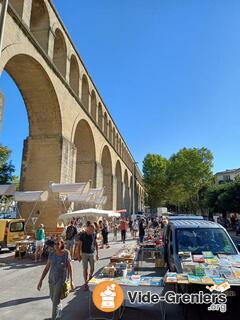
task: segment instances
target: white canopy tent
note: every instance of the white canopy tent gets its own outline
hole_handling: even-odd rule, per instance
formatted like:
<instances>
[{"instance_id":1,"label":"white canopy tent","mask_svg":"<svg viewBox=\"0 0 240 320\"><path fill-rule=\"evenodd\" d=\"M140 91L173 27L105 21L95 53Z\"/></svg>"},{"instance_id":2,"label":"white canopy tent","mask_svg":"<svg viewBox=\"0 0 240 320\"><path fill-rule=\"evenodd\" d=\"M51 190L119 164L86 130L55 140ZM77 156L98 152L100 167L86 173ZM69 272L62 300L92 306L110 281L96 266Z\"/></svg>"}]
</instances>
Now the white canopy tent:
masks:
<instances>
[{"instance_id":1,"label":"white canopy tent","mask_svg":"<svg viewBox=\"0 0 240 320\"><path fill-rule=\"evenodd\" d=\"M90 195L87 193L81 194L75 193L71 193L66 197L68 197L68 201L71 202L88 202L90 198Z\"/></svg>"},{"instance_id":2,"label":"white canopy tent","mask_svg":"<svg viewBox=\"0 0 240 320\"><path fill-rule=\"evenodd\" d=\"M72 183L68 183L63 184L59 183L50 183L49 185L49 189L52 194L59 211L59 213L65 211L65 212L69 210L69 208L73 209L72 207L72 203L73 202L68 199L69 194L70 194L76 197L78 195L82 197L84 197L84 195L88 194L89 191L91 186L91 181L89 180L88 182Z\"/></svg>"},{"instance_id":3,"label":"white canopy tent","mask_svg":"<svg viewBox=\"0 0 240 320\"><path fill-rule=\"evenodd\" d=\"M77 203L81 205L82 209L94 207L98 207L102 206L106 203L107 199L107 197L105 196L103 196L104 190L104 188L98 188L94 189L90 189L88 193L81 194L77 193L69 193L67 196L69 202L72 202Z\"/></svg>"},{"instance_id":4,"label":"white canopy tent","mask_svg":"<svg viewBox=\"0 0 240 320\"><path fill-rule=\"evenodd\" d=\"M112 211L109 211L109 217L114 218L118 218L122 215L120 213Z\"/></svg>"},{"instance_id":5,"label":"white canopy tent","mask_svg":"<svg viewBox=\"0 0 240 320\"><path fill-rule=\"evenodd\" d=\"M26 191L22 192L15 192L14 197L16 201L21 202L44 202L48 200L48 191Z\"/></svg>"},{"instance_id":6,"label":"white canopy tent","mask_svg":"<svg viewBox=\"0 0 240 320\"><path fill-rule=\"evenodd\" d=\"M79 194L88 193L91 185L91 181L87 181L89 182L76 183L70 184L64 184L54 183L50 184L49 188L53 193L57 193L66 194L75 193Z\"/></svg>"},{"instance_id":7,"label":"white canopy tent","mask_svg":"<svg viewBox=\"0 0 240 320\"><path fill-rule=\"evenodd\" d=\"M93 188L89 190L89 196L90 194L93 198L95 197L99 197L103 196L104 190L106 188Z\"/></svg>"},{"instance_id":8,"label":"white canopy tent","mask_svg":"<svg viewBox=\"0 0 240 320\"><path fill-rule=\"evenodd\" d=\"M67 221L72 219L73 217L76 218L92 216L97 217L118 217L121 215L119 214L109 210L101 210L93 208L88 208L90 209L79 210L68 213L62 214L59 216L59 220Z\"/></svg>"},{"instance_id":9,"label":"white canopy tent","mask_svg":"<svg viewBox=\"0 0 240 320\"><path fill-rule=\"evenodd\" d=\"M25 224L25 231L27 226L31 218L32 218L33 228L35 225L37 220L39 219L40 215L39 210L36 210L37 208L38 203L44 203L44 207L42 208L42 212L43 211L45 207L49 196L49 192L47 191L25 191L21 192L15 192L14 197L15 201L20 202L31 203L33 204L28 217ZM34 217L34 213L36 215L37 213L37 216Z\"/></svg>"},{"instance_id":10,"label":"white canopy tent","mask_svg":"<svg viewBox=\"0 0 240 320\"><path fill-rule=\"evenodd\" d=\"M107 202L107 196L101 196L103 197L98 197L95 201L94 203L98 206L102 206L106 204Z\"/></svg>"},{"instance_id":11,"label":"white canopy tent","mask_svg":"<svg viewBox=\"0 0 240 320\"><path fill-rule=\"evenodd\" d=\"M13 196L16 191L16 185L12 184L8 185L0 185L0 196Z\"/></svg>"}]
</instances>

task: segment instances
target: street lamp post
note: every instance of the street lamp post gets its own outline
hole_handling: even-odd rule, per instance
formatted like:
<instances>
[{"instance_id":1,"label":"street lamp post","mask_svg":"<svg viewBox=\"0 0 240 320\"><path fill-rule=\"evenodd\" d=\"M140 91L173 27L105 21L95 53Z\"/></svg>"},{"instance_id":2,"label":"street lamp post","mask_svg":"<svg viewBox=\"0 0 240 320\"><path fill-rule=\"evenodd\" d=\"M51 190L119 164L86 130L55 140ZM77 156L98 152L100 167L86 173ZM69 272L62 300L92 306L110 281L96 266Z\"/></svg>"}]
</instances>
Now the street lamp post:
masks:
<instances>
[{"instance_id":1,"label":"street lamp post","mask_svg":"<svg viewBox=\"0 0 240 320\"><path fill-rule=\"evenodd\" d=\"M2 5L0 20L0 56L1 58L2 50L3 40L4 32L6 17L8 6L8 0L3 0Z\"/></svg>"}]
</instances>

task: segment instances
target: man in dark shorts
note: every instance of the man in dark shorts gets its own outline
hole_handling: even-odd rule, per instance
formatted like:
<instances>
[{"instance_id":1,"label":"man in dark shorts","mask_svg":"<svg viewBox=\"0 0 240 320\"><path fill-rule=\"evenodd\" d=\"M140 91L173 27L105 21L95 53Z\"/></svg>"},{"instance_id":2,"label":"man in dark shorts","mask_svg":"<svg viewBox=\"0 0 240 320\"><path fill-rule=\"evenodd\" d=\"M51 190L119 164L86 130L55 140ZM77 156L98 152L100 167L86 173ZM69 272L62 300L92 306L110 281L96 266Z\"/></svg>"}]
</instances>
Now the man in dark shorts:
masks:
<instances>
[{"instance_id":1,"label":"man in dark shorts","mask_svg":"<svg viewBox=\"0 0 240 320\"><path fill-rule=\"evenodd\" d=\"M95 228L93 224L90 224L86 229L85 231L81 233L77 239L77 253L79 262L83 261L82 262L83 266L83 273L85 284L85 290L88 290L88 281L92 278L94 271L95 261L94 257L95 251L96 249L96 260L100 259L99 258L98 253L98 246L96 238ZM88 275L88 262L90 266L90 268L89 277Z\"/></svg>"},{"instance_id":2,"label":"man in dark shorts","mask_svg":"<svg viewBox=\"0 0 240 320\"><path fill-rule=\"evenodd\" d=\"M74 223L75 222L71 221L69 226L67 227L66 232L66 249L70 251L72 261L74 258L74 253L75 237L77 234L77 229L74 225Z\"/></svg>"}]
</instances>

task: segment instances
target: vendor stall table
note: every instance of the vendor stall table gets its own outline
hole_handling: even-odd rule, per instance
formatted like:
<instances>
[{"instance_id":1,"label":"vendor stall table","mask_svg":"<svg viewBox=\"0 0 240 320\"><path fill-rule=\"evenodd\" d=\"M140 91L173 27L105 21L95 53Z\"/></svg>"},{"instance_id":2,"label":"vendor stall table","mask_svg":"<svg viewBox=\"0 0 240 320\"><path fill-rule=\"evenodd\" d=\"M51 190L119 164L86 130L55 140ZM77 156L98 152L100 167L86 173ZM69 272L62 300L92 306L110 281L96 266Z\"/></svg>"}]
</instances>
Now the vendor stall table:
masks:
<instances>
[{"instance_id":1,"label":"vendor stall table","mask_svg":"<svg viewBox=\"0 0 240 320\"><path fill-rule=\"evenodd\" d=\"M144 257L145 253L149 253L153 254L157 253L160 254L161 247L160 249L160 247L152 246L147 247L143 246L140 246L139 253L140 261L140 265L142 266L144 259Z\"/></svg>"},{"instance_id":2,"label":"vendor stall table","mask_svg":"<svg viewBox=\"0 0 240 320\"><path fill-rule=\"evenodd\" d=\"M122 319L126 307L131 308L140 308L144 306L144 304L135 303L133 304L130 303L127 292L132 291L130 292L135 292L137 291L142 293L143 294L147 293L149 291L153 294L158 294L160 297L163 296L164 288L163 286L140 286L122 285L121 287L124 293L124 301L122 306L116 311L110 314L110 317L107 317L107 313L105 313L105 315L101 317L95 317L93 314L92 310L93 308L92 293L96 285L95 283L89 283L89 288L90 292L89 299L89 316L88 320L112 320L116 319L118 320ZM161 314L161 319L164 320L166 319L166 312L165 303L164 301L160 301L159 303L154 305L154 308L158 310Z\"/></svg>"},{"instance_id":3,"label":"vendor stall table","mask_svg":"<svg viewBox=\"0 0 240 320\"><path fill-rule=\"evenodd\" d=\"M22 241L17 241L16 244L16 250L14 251L18 252L17 251L19 252L19 256L20 258L24 256L20 254L22 253L25 252L25 256L29 256L33 253L32 250L32 246L34 245L35 241L33 240L20 240Z\"/></svg>"}]
</instances>

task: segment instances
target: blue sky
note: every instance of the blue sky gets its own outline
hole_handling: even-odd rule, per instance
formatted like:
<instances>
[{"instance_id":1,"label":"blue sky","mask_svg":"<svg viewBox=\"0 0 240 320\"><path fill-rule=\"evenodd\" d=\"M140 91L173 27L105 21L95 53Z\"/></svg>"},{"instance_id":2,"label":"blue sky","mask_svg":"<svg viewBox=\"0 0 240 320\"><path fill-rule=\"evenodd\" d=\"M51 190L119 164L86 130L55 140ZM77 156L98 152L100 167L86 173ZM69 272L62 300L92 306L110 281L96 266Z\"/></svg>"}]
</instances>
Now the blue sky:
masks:
<instances>
[{"instance_id":1,"label":"blue sky","mask_svg":"<svg viewBox=\"0 0 240 320\"><path fill-rule=\"evenodd\" d=\"M183 147L207 147L215 154L214 171L240 167L240 148L238 148L240 137L240 3L236 0L118 0L79 0L58 1L53 1L102 96L135 158L140 164L147 153L158 153L168 157ZM0 80L0 88L5 94L5 107L3 128L0 134L0 141L12 149L12 160L19 173L23 140L28 134L28 124L25 107L20 94L8 75L4 73Z\"/></svg>"}]
</instances>

